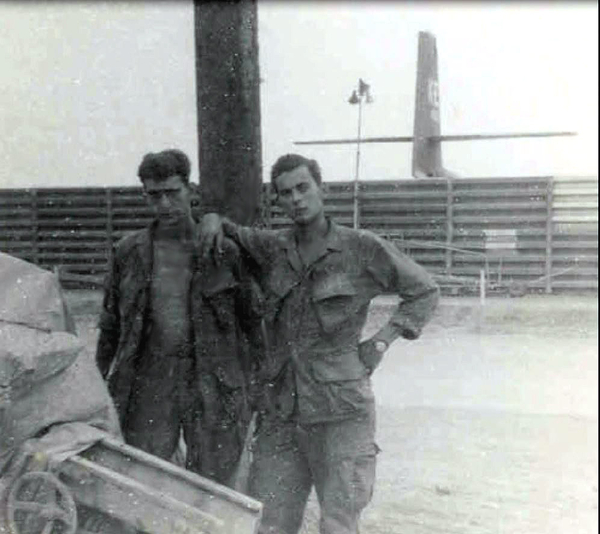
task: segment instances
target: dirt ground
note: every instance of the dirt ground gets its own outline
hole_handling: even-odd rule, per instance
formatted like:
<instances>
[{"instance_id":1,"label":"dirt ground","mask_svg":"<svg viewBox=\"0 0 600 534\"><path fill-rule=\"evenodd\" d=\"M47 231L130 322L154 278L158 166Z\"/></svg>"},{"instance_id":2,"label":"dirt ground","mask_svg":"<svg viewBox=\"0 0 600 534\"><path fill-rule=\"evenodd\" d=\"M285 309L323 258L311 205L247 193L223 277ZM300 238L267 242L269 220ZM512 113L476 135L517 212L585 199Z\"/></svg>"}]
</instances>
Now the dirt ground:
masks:
<instances>
[{"instance_id":1,"label":"dirt ground","mask_svg":"<svg viewBox=\"0 0 600 534\"><path fill-rule=\"evenodd\" d=\"M598 530L598 310L597 297L528 296L520 299L488 298L482 306L478 298L444 298L436 315L419 340L394 342L373 378L378 404L378 472L374 499L363 515L362 532L372 534L597 534ZM99 293L72 291L66 296L76 317L80 335L87 340L91 358L97 334L95 327L99 305ZM386 298L378 300L372 308L364 335L372 333L386 320L394 300ZM318 507L313 496L308 506L302 534L318 534Z\"/></svg>"}]
</instances>

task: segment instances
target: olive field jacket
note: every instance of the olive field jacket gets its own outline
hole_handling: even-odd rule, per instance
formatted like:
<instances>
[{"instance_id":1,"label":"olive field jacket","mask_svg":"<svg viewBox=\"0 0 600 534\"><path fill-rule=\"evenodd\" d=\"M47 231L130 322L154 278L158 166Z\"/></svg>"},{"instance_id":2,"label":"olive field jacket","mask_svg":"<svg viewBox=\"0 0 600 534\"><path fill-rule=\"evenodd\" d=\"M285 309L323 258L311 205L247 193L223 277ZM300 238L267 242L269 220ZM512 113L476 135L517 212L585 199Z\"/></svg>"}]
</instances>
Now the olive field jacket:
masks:
<instances>
[{"instance_id":1,"label":"olive field jacket","mask_svg":"<svg viewBox=\"0 0 600 534\"><path fill-rule=\"evenodd\" d=\"M231 240L225 240L221 260L217 266L212 258L202 259L194 250L193 259L193 272L190 291L190 305L193 334L195 379L200 392L203 379L219 384L217 391L243 392L244 406L230 407L235 411L248 411L247 387L261 343L261 298L258 287L245 269L237 247ZM105 292L99 326L100 331L95 360L102 375L106 379L123 428L126 422L133 381L140 356L142 342L150 326L147 321L153 268L153 236L155 227L154 223L148 227L125 237L117 244L105 284ZM223 413L218 399L203 399L203 425L207 428L220 426ZM235 419L242 414L232 413L228 416Z\"/></svg>"}]
</instances>

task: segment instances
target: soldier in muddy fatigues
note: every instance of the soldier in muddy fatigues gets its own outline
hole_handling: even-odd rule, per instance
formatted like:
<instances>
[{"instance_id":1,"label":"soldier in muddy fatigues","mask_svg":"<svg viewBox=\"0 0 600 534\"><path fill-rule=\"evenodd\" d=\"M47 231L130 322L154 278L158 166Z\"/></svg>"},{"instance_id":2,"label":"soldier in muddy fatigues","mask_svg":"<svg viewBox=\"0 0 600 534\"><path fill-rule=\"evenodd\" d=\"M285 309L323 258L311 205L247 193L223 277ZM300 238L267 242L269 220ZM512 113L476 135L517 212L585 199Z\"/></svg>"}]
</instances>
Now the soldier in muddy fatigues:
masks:
<instances>
[{"instance_id":1,"label":"soldier in muddy fatigues","mask_svg":"<svg viewBox=\"0 0 600 534\"><path fill-rule=\"evenodd\" d=\"M127 443L168 460L175 452L182 430L187 447L186 467L222 483L230 483L241 452L250 416L246 385L251 371L250 342L259 320L253 307L252 286L241 262L237 246L232 241L227 242L218 266L210 260L204 262L197 253L197 226L192 216L189 184L190 164L186 155L178 150L167 150L160 153L146 154L137 171L147 199L156 216L151 225L122 239L117 245L106 285L96 357L98 367L105 378L119 414L122 430Z\"/></svg>"},{"instance_id":2,"label":"soldier in muddy fatigues","mask_svg":"<svg viewBox=\"0 0 600 534\"><path fill-rule=\"evenodd\" d=\"M321 509L320 534L357 534L360 514L372 497L377 449L375 442L375 408L370 376L388 347L396 338L415 339L431 316L438 299L438 288L426 271L386 241L368 231L358 231L337 225L325 216L320 172L317 162L298 155L287 155L279 159L272 168L271 178L279 204L294 222L293 228L281 231L258 230L238 226L211 213L203 218L203 247L206 253L218 247L223 234L233 239L260 267L260 277L267 301L267 317L270 350L259 371L262 397L258 402L260 412L249 482L251 495L265 503L262 533L296 534L301 526L304 510L311 488L315 486ZM360 338L371 299L383 293L397 293L401 301L387 324L370 339L361 342Z\"/></svg>"}]
</instances>

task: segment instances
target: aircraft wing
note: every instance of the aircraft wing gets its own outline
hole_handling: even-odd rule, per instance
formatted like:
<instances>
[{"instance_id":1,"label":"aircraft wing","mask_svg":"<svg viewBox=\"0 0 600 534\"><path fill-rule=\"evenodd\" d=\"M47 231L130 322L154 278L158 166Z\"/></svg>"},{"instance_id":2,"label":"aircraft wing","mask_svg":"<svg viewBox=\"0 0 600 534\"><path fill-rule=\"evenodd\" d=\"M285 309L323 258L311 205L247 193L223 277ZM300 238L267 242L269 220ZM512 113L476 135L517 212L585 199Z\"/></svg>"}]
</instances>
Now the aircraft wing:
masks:
<instances>
[{"instance_id":1,"label":"aircraft wing","mask_svg":"<svg viewBox=\"0 0 600 534\"><path fill-rule=\"evenodd\" d=\"M411 136L397 136L393 137L383 137L361 138L360 143L389 143L408 142L412 142L414 138ZM343 144L354 144L358 143L358 139L332 139L330 140L300 141L294 142L295 145L320 145Z\"/></svg>"},{"instance_id":2,"label":"aircraft wing","mask_svg":"<svg viewBox=\"0 0 600 534\"><path fill-rule=\"evenodd\" d=\"M427 136L426 139L432 142L451 141L468 141L498 139L523 138L557 137L574 136L578 134L575 132L568 132L541 132L519 133L493 134L474 134ZM412 136L386 136L382 137L369 137L360 139L360 143L402 143L413 142L415 138ZM294 142L295 145L323 145L346 144L357 144L359 140L355 139L341 139L298 141Z\"/></svg>"},{"instance_id":3,"label":"aircraft wing","mask_svg":"<svg viewBox=\"0 0 600 534\"><path fill-rule=\"evenodd\" d=\"M478 134L456 135L449 135L431 136L426 138L434 142L443 141L464 141L483 140L498 139L521 138L559 137L569 136L573 136L577 135L576 132L534 132L530 133L518 133L496 134Z\"/></svg>"}]
</instances>

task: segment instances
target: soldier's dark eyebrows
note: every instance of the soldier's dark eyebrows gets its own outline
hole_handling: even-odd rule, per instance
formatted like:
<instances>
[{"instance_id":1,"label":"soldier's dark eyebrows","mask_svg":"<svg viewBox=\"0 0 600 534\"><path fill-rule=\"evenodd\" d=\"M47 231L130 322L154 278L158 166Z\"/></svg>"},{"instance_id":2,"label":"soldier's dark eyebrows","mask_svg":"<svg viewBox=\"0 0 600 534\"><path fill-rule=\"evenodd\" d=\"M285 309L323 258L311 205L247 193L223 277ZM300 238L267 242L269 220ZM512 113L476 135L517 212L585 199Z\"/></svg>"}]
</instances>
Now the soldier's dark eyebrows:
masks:
<instances>
[{"instance_id":1,"label":"soldier's dark eyebrows","mask_svg":"<svg viewBox=\"0 0 600 534\"><path fill-rule=\"evenodd\" d=\"M309 179L303 179L299 182L293 185L293 187L289 188L283 188L279 189L279 194L282 195L289 195L293 189L299 190L301 192L305 192L309 189L310 185Z\"/></svg>"},{"instance_id":2,"label":"soldier's dark eyebrows","mask_svg":"<svg viewBox=\"0 0 600 534\"><path fill-rule=\"evenodd\" d=\"M143 192L151 198L157 198L163 195L168 195L175 194L181 191L183 189L180 187L173 187L169 188L164 188L148 189Z\"/></svg>"},{"instance_id":3,"label":"soldier's dark eyebrows","mask_svg":"<svg viewBox=\"0 0 600 534\"><path fill-rule=\"evenodd\" d=\"M145 191L150 192L168 192L179 191L183 188L179 187L163 187L165 188L157 187L159 188L148 189Z\"/></svg>"}]
</instances>

